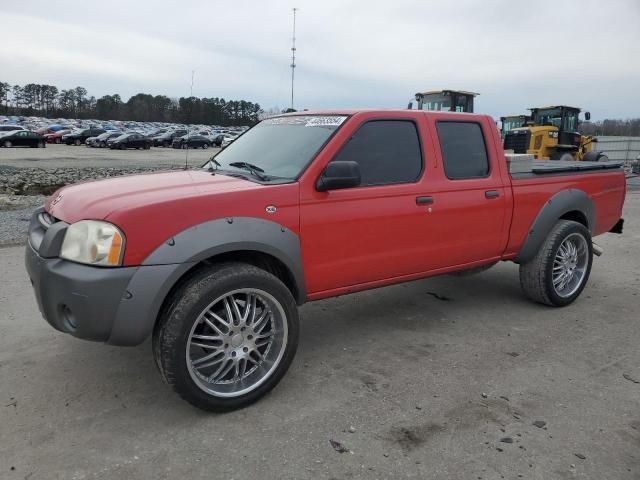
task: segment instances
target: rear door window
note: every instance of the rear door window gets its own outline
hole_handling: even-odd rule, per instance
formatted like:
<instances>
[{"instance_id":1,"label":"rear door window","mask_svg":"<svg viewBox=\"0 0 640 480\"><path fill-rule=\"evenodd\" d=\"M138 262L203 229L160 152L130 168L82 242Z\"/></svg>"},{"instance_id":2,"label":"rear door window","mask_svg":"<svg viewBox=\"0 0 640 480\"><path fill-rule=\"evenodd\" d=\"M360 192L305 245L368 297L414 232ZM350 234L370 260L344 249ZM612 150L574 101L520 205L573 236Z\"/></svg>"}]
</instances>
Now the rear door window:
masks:
<instances>
[{"instance_id":1,"label":"rear door window","mask_svg":"<svg viewBox=\"0 0 640 480\"><path fill-rule=\"evenodd\" d=\"M362 186L368 186L415 182L420 176L422 169L422 158L421 147L416 126L413 121L403 120L374 120L366 123L359 128L336 155L332 161L354 161L358 163L360 168Z\"/></svg>"},{"instance_id":2,"label":"rear door window","mask_svg":"<svg viewBox=\"0 0 640 480\"><path fill-rule=\"evenodd\" d=\"M489 163L484 138L480 124L473 122L440 121L436 123L446 177L452 180L478 178L483 178L489 176Z\"/></svg>"}]
</instances>

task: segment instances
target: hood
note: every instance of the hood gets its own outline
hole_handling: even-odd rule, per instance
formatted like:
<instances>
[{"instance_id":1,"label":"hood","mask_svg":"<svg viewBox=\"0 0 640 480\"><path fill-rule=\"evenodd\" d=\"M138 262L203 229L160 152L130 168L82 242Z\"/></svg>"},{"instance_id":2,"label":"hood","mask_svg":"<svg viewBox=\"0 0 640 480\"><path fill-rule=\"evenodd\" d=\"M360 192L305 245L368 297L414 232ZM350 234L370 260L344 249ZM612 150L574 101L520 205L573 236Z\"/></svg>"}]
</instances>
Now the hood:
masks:
<instances>
[{"instance_id":1,"label":"hood","mask_svg":"<svg viewBox=\"0 0 640 480\"><path fill-rule=\"evenodd\" d=\"M205 170L193 170L143 174L119 177L102 180L90 181L64 187L56 192L47 199L45 208L53 216L68 223L72 223L84 219L104 219L116 211L174 202L204 195L212 195L235 191L259 189L261 185L239 178L219 174L213 175Z\"/></svg>"}]
</instances>

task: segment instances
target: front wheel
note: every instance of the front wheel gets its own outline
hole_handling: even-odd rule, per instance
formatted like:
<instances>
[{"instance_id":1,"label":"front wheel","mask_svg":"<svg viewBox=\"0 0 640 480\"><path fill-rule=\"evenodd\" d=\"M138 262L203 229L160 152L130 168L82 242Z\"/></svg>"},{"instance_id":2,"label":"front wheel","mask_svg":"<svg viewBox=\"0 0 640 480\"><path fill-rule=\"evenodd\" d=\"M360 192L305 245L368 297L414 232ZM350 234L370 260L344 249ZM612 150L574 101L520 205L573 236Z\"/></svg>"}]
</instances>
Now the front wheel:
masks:
<instances>
[{"instance_id":1,"label":"front wheel","mask_svg":"<svg viewBox=\"0 0 640 480\"><path fill-rule=\"evenodd\" d=\"M76 139L74 143L75 143L76 146L80 146L82 143L80 139Z\"/></svg>"},{"instance_id":2,"label":"front wheel","mask_svg":"<svg viewBox=\"0 0 640 480\"><path fill-rule=\"evenodd\" d=\"M568 305L577 299L587 283L592 265L593 255L591 236L588 229L583 225L577 222L565 220L560 220L551 231L533 259L520 265L520 280L521 286L526 295L536 302L558 307Z\"/></svg>"},{"instance_id":3,"label":"front wheel","mask_svg":"<svg viewBox=\"0 0 640 480\"><path fill-rule=\"evenodd\" d=\"M295 355L298 338L298 311L292 294L278 278L262 269L244 263L223 263L193 275L173 296L164 310L154 332L153 341L154 356L164 379L181 397L193 405L204 410L220 412L242 408L258 400L276 386L288 369Z\"/></svg>"},{"instance_id":4,"label":"front wheel","mask_svg":"<svg viewBox=\"0 0 640 480\"><path fill-rule=\"evenodd\" d=\"M204 143L202 146L202 149L207 149L209 148L209 144L208 143Z\"/></svg>"},{"instance_id":5,"label":"front wheel","mask_svg":"<svg viewBox=\"0 0 640 480\"><path fill-rule=\"evenodd\" d=\"M7 140L3 142L3 146L7 148L11 148L13 145L11 141Z\"/></svg>"}]
</instances>

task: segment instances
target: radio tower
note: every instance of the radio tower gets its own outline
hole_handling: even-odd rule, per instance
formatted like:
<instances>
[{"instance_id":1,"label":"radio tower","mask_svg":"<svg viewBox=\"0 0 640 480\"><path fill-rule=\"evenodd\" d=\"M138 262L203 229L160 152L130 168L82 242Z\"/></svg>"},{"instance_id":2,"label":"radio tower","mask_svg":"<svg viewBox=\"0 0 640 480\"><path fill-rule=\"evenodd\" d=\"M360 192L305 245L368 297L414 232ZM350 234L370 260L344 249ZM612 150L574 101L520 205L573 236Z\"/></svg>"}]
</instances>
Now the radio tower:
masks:
<instances>
[{"instance_id":1,"label":"radio tower","mask_svg":"<svg viewBox=\"0 0 640 480\"><path fill-rule=\"evenodd\" d=\"M296 19L296 13L298 9L294 7L292 10L293 12L293 26L292 45L291 50L292 54L291 71L291 110L295 109L294 108L294 86L295 66L296 68L295 60L296 50L295 43L296 37L295 39Z\"/></svg>"}]
</instances>

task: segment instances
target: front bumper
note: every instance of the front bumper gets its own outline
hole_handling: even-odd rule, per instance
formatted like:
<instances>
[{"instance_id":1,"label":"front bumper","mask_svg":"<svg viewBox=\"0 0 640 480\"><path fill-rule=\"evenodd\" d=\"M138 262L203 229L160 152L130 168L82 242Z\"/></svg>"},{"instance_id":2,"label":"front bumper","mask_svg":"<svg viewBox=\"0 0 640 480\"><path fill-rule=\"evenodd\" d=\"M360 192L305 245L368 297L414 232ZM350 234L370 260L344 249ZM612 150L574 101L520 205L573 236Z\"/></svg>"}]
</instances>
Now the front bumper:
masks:
<instances>
[{"instance_id":1,"label":"front bumper","mask_svg":"<svg viewBox=\"0 0 640 480\"><path fill-rule=\"evenodd\" d=\"M64 222L55 223L43 232L37 219L44 209L39 209L34 213L25 255L25 265L34 290L39 309L47 322L56 329L82 339L104 342L115 345L127 346L140 344L151 334L161 307L170 289L178 278L193 265L193 263L112 268L98 267L80 264L58 258L58 246L66 228Z\"/></svg>"},{"instance_id":2,"label":"front bumper","mask_svg":"<svg viewBox=\"0 0 640 480\"><path fill-rule=\"evenodd\" d=\"M78 264L57 258L41 258L29 242L26 249L26 268L32 283L38 305L42 314L49 324L58 330L84 339L107 342L111 335L114 321L118 308L124 298L127 286L135 274L136 268L101 268Z\"/></svg>"}]
</instances>

